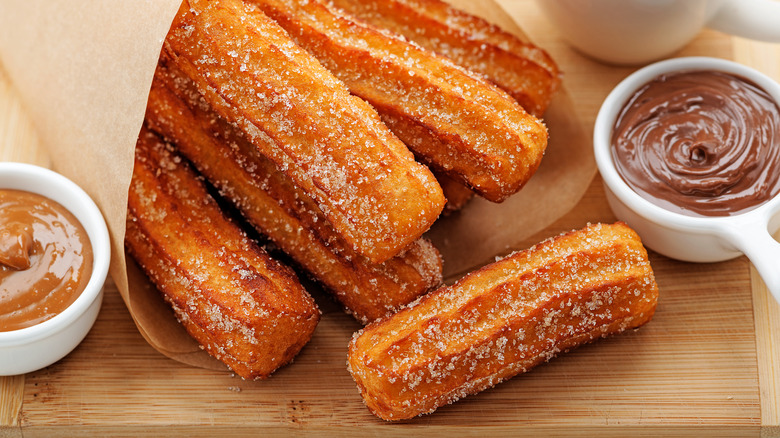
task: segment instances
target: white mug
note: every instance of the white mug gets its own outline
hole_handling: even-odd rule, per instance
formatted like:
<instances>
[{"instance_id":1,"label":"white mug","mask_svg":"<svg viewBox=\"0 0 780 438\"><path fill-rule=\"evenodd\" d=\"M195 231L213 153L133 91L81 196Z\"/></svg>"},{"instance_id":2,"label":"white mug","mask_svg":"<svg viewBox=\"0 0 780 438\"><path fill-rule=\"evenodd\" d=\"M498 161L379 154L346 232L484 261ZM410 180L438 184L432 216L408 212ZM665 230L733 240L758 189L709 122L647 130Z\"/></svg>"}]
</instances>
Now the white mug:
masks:
<instances>
[{"instance_id":1,"label":"white mug","mask_svg":"<svg viewBox=\"0 0 780 438\"><path fill-rule=\"evenodd\" d=\"M582 53L598 60L614 64L631 65L644 63L667 57L687 44L705 27L743 37L770 42L780 42L780 1L768 0L536 0L545 15L558 27L567 42Z\"/></svg>"}]
</instances>

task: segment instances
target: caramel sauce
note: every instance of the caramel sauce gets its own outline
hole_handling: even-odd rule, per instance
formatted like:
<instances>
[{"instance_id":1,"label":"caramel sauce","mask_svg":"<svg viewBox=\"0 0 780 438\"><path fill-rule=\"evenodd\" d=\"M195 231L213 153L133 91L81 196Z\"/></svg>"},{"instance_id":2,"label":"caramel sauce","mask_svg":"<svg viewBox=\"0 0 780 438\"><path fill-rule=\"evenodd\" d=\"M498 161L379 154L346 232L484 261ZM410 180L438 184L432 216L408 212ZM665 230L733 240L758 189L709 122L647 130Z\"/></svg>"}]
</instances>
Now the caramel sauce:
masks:
<instances>
[{"instance_id":1,"label":"caramel sauce","mask_svg":"<svg viewBox=\"0 0 780 438\"><path fill-rule=\"evenodd\" d=\"M73 303L86 286L91 276L93 261L92 249L86 231L76 218L60 204L40 195L24 191L0 189L0 331L11 331L31 326L50 319Z\"/></svg>"},{"instance_id":2,"label":"caramel sauce","mask_svg":"<svg viewBox=\"0 0 780 438\"><path fill-rule=\"evenodd\" d=\"M757 207L780 193L780 108L765 90L744 78L716 71L689 71L659 76L640 88L622 109L615 124L612 140L616 167L622 177L639 195L668 210L692 216L726 216L743 213Z\"/></svg>"}]
</instances>

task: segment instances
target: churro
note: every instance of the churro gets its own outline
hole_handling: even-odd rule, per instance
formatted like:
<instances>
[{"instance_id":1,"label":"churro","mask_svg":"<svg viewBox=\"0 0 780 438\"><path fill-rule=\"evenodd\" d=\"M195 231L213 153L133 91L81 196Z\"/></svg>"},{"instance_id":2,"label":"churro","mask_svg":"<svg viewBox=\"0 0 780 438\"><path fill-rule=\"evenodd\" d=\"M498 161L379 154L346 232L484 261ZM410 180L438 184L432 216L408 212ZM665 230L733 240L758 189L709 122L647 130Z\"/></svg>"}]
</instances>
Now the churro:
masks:
<instances>
[{"instance_id":1,"label":"churro","mask_svg":"<svg viewBox=\"0 0 780 438\"><path fill-rule=\"evenodd\" d=\"M354 249L377 264L389 259L422 235L437 218L445 203L441 189L428 169L415 161L414 156L385 126L374 109L360 98L351 95L348 89L313 57L294 43L283 29L253 6L240 0L185 0L166 39L161 56L173 63L195 83L200 92L218 114L243 129L251 143L314 200L332 225Z\"/></svg>"},{"instance_id":2,"label":"churro","mask_svg":"<svg viewBox=\"0 0 780 438\"><path fill-rule=\"evenodd\" d=\"M310 339L320 317L318 309L291 269L273 259L232 222L224 214L195 172L154 133L143 129L138 139L133 177L129 192L126 243L127 249L157 287L189 334L210 354L223 362L237 374L246 379L264 378L293 358Z\"/></svg>"},{"instance_id":3,"label":"churro","mask_svg":"<svg viewBox=\"0 0 780 438\"><path fill-rule=\"evenodd\" d=\"M442 262L438 252L429 241L422 239L414 241L398 255L380 264L374 264L352 250L333 229L312 200L248 142L243 134L213 112L191 82L173 67L161 62L156 72L148 102L146 119L149 126L169 140L242 214L248 222L290 257L339 301L349 313L364 324L393 312L440 284L442 279Z\"/></svg>"},{"instance_id":4,"label":"churro","mask_svg":"<svg viewBox=\"0 0 780 438\"><path fill-rule=\"evenodd\" d=\"M528 113L507 94L481 77L456 65L451 61L395 35L360 21L321 0L248 0L285 28L296 42L311 53L355 94L375 107L388 127L412 150L421 162L462 182L481 196L499 203L521 189L538 168L547 144L547 130L541 121Z\"/></svg>"},{"instance_id":5,"label":"churro","mask_svg":"<svg viewBox=\"0 0 780 438\"><path fill-rule=\"evenodd\" d=\"M525 371L559 353L604 336L640 326L650 320L656 307L658 291L646 252L635 232L621 222L613 225L594 225L546 241L528 250L519 252L467 275L453 285L430 293L392 316L376 321L355 334L350 345L348 361L349 368L369 409L381 419L400 420L431 412L443 405L483 390Z\"/></svg>"}]
</instances>

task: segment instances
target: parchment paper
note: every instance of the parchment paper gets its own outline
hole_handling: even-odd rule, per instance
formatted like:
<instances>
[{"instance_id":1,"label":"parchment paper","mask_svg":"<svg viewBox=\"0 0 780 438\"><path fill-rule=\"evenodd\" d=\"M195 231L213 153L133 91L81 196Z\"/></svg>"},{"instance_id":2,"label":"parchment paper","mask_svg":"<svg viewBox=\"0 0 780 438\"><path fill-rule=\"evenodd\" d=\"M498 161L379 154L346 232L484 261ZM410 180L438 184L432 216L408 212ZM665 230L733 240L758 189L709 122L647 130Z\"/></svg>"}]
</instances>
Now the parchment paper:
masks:
<instances>
[{"instance_id":1,"label":"parchment paper","mask_svg":"<svg viewBox=\"0 0 780 438\"><path fill-rule=\"evenodd\" d=\"M54 169L73 180L91 195L102 211L109 227L112 243L111 275L142 335L155 349L172 358L188 364L215 369L226 368L203 352L178 323L155 289L133 262L126 259L123 245L128 188L132 172L134 146L142 121L148 92L161 46L180 0L134 0L53 2L49 0L3 0L0 4L0 61L17 89L43 143L50 153ZM571 209L583 195L596 170L589 141L564 88L558 94L544 118L550 132L550 143L539 171L521 192L499 205L475 198L463 211L439 221L428 234L441 251L445 261L445 277L453 279L516 247L520 241L541 230ZM510 17L492 1L456 0L453 4L481 16L518 35L523 34Z\"/></svg>"}]
</instances>

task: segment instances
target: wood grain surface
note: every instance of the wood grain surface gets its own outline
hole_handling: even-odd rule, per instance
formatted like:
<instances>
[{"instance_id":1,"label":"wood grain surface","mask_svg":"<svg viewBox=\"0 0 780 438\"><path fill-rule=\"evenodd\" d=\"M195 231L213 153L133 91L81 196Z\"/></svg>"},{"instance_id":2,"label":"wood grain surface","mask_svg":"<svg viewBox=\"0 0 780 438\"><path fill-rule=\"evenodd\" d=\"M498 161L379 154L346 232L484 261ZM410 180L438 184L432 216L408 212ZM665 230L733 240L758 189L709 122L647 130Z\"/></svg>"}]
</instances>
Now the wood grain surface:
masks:
<instances>
[{"instance_id":1,"label":"wood grain surface","mask_svg":"<svg viewBox=\"0 0 780 438\"><path fill-rule=\"evenodd\" d=\"M324 314L314 337L294 363L265 381L248 382L227 373L193 368L168 359L149 347L138 333L115 287L109 281L98 322L82 344L70 355L50 367L24 376L0 377L0 437L67 436L238 436L259 432L276 435L400 436L456 434L462 436L506 435L617 436L780 436L780 310L745 257L714 264L686 264L650 253L661 295L655 318L643 328L576 349L510 381L415 420L391 425L375 418L365 409L345 366L347 342L359 325L323 296L315 296ZM535 42L549 51L561 66L578 114L589 132L601 102L613 86L634 70L603 65L587 59L566 46L530 0L499 0L492 19L514 18ZM6 77L0 72L0 160L48 164L48 158ZM705 31L677 55L707 55L738 60L780 79L780 48ZM615 220L605 200L598 176L576 208L525 243L529 246L541 239L591 222Z\"/></svg>"}]
</instances>

